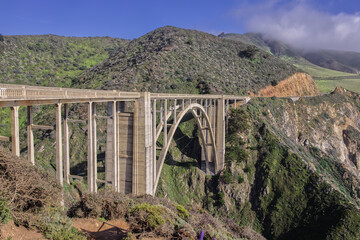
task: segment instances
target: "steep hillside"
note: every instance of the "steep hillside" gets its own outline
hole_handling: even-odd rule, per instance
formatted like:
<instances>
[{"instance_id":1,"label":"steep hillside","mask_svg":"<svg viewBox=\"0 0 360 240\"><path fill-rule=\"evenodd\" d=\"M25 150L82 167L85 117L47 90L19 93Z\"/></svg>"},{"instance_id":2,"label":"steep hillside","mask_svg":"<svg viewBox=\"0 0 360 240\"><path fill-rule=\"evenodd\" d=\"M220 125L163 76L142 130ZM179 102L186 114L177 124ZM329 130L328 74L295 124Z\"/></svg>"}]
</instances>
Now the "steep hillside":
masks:
<instances>
[{"instance_id":1,"label":"steep hillside","mask_svg":"<svg viewBox=\"0 0 360 240\"><path fill-rule=\"evenodd\" d=\"M49 86L58 86L71 87L73 83L77 81L79 74L91 67L103 61L116 49L127 44L128 40L118 39L106 37L91 37L87 38L69 37L64 37L52 35L34 35L32 36L4 36L4 40L0 42L0 82L5 83L10 83Z\"/></svg>"},{"instance_id":2,"label":"steep hillside","mask_svg":"<svg viewBox=\"0 0 360 240\"><path fill-rule=\"evenodd\" d=\"M126 48L122 48L102 63L85 72L79 83L83 87L130 90L160 92L205 93L231 93L244 95L261 89L271 84L272 81L280 81L292 75L297 71L295 67L253 46L216 37L206 33L193 30L188 30L172 27L164 27L155 30L131 42Z\"/></svg>"}]
</instances>

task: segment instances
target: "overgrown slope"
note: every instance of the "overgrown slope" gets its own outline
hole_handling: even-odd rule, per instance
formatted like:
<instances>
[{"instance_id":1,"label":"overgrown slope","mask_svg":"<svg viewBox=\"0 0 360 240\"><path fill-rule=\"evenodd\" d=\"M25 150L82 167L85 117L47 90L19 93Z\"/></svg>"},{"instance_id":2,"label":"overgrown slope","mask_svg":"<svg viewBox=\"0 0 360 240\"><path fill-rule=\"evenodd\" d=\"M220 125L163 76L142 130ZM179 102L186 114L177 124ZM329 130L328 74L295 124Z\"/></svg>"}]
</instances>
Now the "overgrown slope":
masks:
<instances>
[{"instance_id":1,"label":"overgrown slope","mask_svg":"<svg viewBox=\"0 0 360 240\"><path fill-rule=\"evenodd\" d=\"M127 44L128 40L119 39L107 37L91 37L87 38L71 37L64 37L53 35L31 35L27 36L4 36L4 41L0 41L0 83L10 83L49 86L71 87L73 83L77 81L79 74L85 70L103 61L116 49Z\"/></svg>"}]
</instances>

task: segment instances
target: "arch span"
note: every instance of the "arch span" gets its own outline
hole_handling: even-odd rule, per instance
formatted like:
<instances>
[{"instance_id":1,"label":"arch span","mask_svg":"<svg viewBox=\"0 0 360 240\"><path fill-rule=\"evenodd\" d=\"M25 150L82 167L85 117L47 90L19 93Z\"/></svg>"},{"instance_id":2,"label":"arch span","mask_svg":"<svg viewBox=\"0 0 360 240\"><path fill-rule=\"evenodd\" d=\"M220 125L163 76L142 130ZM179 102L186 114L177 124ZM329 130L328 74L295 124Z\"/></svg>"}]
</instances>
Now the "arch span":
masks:
<instances>
[{"instance_id":1,"label":"arch span","mask_svg":"<svg viewBox=\"0 0 360 240\"><path fill-rule=\"evenodd\" d=\"M153 193L155 194L158 184L162 168L172 140L174 136L175 132L182 120L185 115L189 112L191 112L193 116L196 120L196 124L197 124L200 130L200 139L203 147L211 146L212 155L205 149L204 151L205 155L205 159L207 164L211 162L210 156L212 156L215 168L215 172L217 172L217 158L215 141L215 137L213 128L211 125L210 119L206 111L203 106L197 103L191 103L184 108L177 116L176 121L172 124L167 136L168 141L166 145L162 147L156 166L156 176ZM206 131L208 131L209 138L206 138ZM164 123L164 126L167 126L167 123Z\"/></svg>"}]
</instances>

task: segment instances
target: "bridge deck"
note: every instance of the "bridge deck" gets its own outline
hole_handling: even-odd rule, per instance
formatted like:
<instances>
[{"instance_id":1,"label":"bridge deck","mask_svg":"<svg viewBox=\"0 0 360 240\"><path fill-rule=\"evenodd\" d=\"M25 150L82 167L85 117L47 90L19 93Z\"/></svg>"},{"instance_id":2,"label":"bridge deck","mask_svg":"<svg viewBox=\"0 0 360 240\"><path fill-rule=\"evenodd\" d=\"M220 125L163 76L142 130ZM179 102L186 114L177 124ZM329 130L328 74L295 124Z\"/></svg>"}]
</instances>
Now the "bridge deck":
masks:
<instances>
[{"instance_id":1,"label":"bridge deck","mask_svg":"<svg viewBox=\"0 0 360 240\"><path fill-rule=\"evenodd\" d=\"M140 92L127 92L115 90L101 90L79 89L49 87L33 86L9 84L0 84L0 107L25 106L41 104L71 103L94 102L103 102L120 100L125 101L131 101L140 98ZM220 98L235 100L243 100L247 101L249 97L229 95L217 95L207 94L205 95L189 94L153 93L151 93L151 99L222 99Z\"/></svg>"}]
</instances>

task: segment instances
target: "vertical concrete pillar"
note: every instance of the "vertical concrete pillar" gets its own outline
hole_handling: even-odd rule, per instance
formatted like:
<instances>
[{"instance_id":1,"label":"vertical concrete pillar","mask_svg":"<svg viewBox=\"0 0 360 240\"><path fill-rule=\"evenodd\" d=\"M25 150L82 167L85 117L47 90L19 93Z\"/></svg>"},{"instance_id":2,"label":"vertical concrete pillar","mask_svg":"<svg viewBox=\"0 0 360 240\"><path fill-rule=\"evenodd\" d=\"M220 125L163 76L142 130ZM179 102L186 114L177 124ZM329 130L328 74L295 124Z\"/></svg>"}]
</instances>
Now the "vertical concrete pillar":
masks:
<instances>
[{"instance_id":1,"label":"vertical concrete pillar","mask_svg":"<svg viewBox=\"0 0 360 240\"><path fill-rule=\"evenodd\" d=\"M106 182L111 182L113 187L114 191L118 192L120 191L119 178L120 169L119 168L119 159L117 145L118 147L117 118L117 112L119 107L116 101L108 102L108 114L111 118L107 122L107 134L105 167L105 178Z\"/></svg>"},{"instance_id":2,"label":"vertical concrete pillar","mask_svg":"<svg viewBox=\"0 0 360 240\"><path fill-rule=\"evenodd\" d=\"M215 173L219 172L220 171L224 168L225 156L225 101L223 96L222 98L221 98L217 100L216 119L216 137L215 135L216 140L216 144L217 150L216 148L217 160L217 164L215 164Z\"/></svg>"},{"instance_id":3,"label":"vertical concrete pillar","mask_svg":"<svg viewBox=\"0 0 360 240\"><path fill-rule=\"evenodd\" d=\"M166 146L167 144L167 126L168 128L167 123L167 99L165 99L164 102L164 106L163 121L164 125L163 130L163 145Z\"/></svg>"},{"instance_id":4,"label":"vertical concrete pillar","mask_svg":"<svg viewBox=\"0 0 360 240\"><path fill-rule=\"evenodd\" d=\"M19 133L19 115L18 110L19 112L19 106L15 106L11 108L12 126L12 151L16 156L20 156L20 152Z\"/></svg>"},{"instance_id":5,"label":"vertical concrete pillar","mask_svg":"<svg viewBox=\"0 0 360 240\"><path fill-rule=\"evenodd\" d=\"M68 117L69 107L68 109L68 104L64 104L64 181L68 184L70 184L70 157L69 138L69 134Z\"/></svg>"},{"instance_id":6,"label":"vertical concrete pillar","mask_svg":"<svg viewBox=\"0 0 360 240\"><path fill-rule=\"evenodd\" d=\"M28 106L27 109L27 138L28 156L28 161L33 165L35 165L34 152L34 139L33 132L32 128L33 120L32 106Z\"/></svg>"},{"instance_id":7,"label":"vertical concrete pillar","mask_svg":"<svg viewBox=\"0 0 360 240\"><path fill-rule=\"evenodd\" d=\"M153 142L151 107L151 100L149 92L145 92L140 94L140 98L136 101L135 105L134 120L134 125L136 125L136 129L134 137L136 139L134 142L133 180L133 193L137 195L148 194L153 195L154 183L153 178L155 166L154 166L152 146Z\"/></svg>"},{"instance_id":8,"label":"vertical concrete pillar","mask_svg":"<svg viewBox=\"0 0 360 240\"><path fill-rule=\"evenodd\" d=\"M61 103L57 103L59 104L56 104L56 178L60 185L63 186L63 160L62 141L62 121L61 108L62 104Z\"/></svg>"},{"instance_id":9,"label":"vertical concrete pillar","mask_svg":"<svg viewBox=\"0 0 360 240\"><path fill-rule=\"evenodd\" d=\"M94 144L94 119L95 118L94 111L94 103L89 101L88 106L88 160L87 165L88 163L87 170L87 175L88 191L91 192L95 192L97 191L96 178L96 174L93 174L97 171L94 169L96 166L96 160L94 157L94 152L96 152L96 148L94 150L94 145L96 146L96 144ZM96 129L96 124L95 126L95 131Z\"/></svg>"},{"instance_id":10,"label":"vertical concrete pillar","mask_svg":"<svg viewBox=\"0 0 360 240\"><path fill-rule=\"evenodd\" d=\"M97 192L97 131L96 112L96 104L94 101L92 104L92 122L93 120L92 127L92 134L93 138L92 141L93 148L92 146L93 154L93 163L92 161L93 167L92 166L93 174L93 179L94 177L93 186L94 192Z\"/></svg>"},{"instance_id":11,"label":"vertical concrete pillar","mask_svg":"<svg viewBox=\"0 0 360 240\"><path fill-rule=\"evenodd\" d=\"M156 171L156 145L157 147L156 142L156 116L157 110L156 99L153 100L152 113L152 135L153 141L152 146L153 154L152 152L153 164L153 183L155 183L156 179L157 172Z\"/></svg>"},{"instance_id":12,"label":"vertical concrete pillar","mask_svg":"<svg viewBox=\"0 0 360 240\"><path fill-rule=\"evenodd\" d=\"M176 113L177 115L176 111L176 107L177 101L175 98L173 101L173 122L175 123L177 119Z\"/></svg>"},{"instance_id":13,"label":"vertical concrete pillar","mask_svg":"<svg viewBox=\"0 0 360 240\"><path fill-rule=\"evenodd\" d=\"M225 133L228 133L228 128L229 116L229 112L230 100L228 99L226 100L225 115L225 120L226 118L225 127Z\"/></svg>"}]
</instances>

